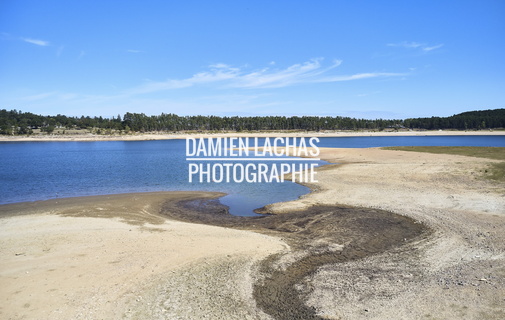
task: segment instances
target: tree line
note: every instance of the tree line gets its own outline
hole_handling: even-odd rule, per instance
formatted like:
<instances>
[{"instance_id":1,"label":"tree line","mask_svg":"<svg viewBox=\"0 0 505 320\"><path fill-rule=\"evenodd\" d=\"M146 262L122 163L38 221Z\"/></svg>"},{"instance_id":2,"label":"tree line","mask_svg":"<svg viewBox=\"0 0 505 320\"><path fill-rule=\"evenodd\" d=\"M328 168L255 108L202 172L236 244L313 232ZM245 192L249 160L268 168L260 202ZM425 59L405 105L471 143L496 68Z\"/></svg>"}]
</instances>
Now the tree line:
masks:
<instances>
[{"instance_id":1,"label":"tree line","mask_svg":"<svg viewBox=\"0 0 505 320\"><path fill-rule=\"evenodd\" d=\"M21 135L32 134L37 129L42 132L51 133L57 128L72 129L98 129L98 132L120 132L124 133L141 132L218 131L239 131L294 130L318 131L325 130L371 130L398 129L420 129L431 130L446 129L471 130L505 128L505 109L500 109L465 112L448 117L439 117L399 119L360 119L348 117L293 116L289 117L281 116L226 117L212 116L180 116L171 113L158 115L148 116L142 113L129 113L110 118L96 117L69 117L64 115L48 116L37 115L29 112L1 109L0 114L0 134L7 135Z\"/></svg>"}]
</instances>

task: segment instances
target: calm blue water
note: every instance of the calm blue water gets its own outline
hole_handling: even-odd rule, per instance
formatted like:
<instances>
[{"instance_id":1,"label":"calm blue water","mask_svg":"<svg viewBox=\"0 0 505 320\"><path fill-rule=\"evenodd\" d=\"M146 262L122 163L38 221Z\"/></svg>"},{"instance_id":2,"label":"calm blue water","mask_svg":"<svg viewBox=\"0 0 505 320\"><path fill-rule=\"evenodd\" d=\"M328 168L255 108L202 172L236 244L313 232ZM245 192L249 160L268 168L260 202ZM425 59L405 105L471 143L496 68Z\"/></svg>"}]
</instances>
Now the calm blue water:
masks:
<instances>
[{"instance_id":1,"label":"calm blue water","mask_svg":"<svg viewBox=\"0 0 505 320\"><path fill-rule=\"evenodd\" d=\"M386 146L464 146L487 147L505 147L505 136L494 136L491 135L487 136L405 136L363 137L326 137L320 138L320 142L317 147L351 148L388 147Z\"/></svg>"},{"instance_id":2,"label":"calm blue water","mask_svg":"<svg viewBox=\"0 0 505 320\"><path fill-rule=\"evenodd\" d=\"M220 191L229 194L219 200L224 204L229 206L231 214L240 215L254 215L253 210L274 202L294 200L310 191L307 187L288 181L281 183L210 183L188 182L188 162L186 162L186 149L185 140L165 140L161 141L112 141L90 142L10 142L0 143L0 204L65 197L136 192L191 190Z\"/></svg>"},{"instance_id":3,"label":"calm blue water","mask_svg":"<svg viewBox=\"0 0 505 320\"><path fill-rule=\"evenodd\" d=\"M222 203L229 206L231 214L240 215L253 215L253 210L270 203L293 200L309 192L308 188L289 181L282 183L188 183L188 165L185 154L185 140L164 140L162 141L112 141L90 142L10 142L0 143L0 204L66 197L136 192L191 190L221 191L229 194L221 199ZM359 147L443 145L450 146L496 146L505 147L505 136L465 136L417 137L362 137L320 138L319 147Z\"/></svg>"}]
</instances>

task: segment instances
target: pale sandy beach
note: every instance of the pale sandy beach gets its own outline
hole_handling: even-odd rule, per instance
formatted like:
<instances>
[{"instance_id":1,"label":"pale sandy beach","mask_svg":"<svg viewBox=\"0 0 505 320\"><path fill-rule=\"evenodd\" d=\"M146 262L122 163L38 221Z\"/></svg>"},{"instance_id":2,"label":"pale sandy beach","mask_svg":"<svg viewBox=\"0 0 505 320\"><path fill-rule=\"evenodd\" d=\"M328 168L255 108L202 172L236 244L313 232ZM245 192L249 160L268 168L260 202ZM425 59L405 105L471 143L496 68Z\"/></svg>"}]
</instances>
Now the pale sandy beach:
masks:
<instances>
[{"instance_id":1,"label":"pale sandy beach","mask_svg":"<svg viewBox=\"0 0 505 320\"><path fill-rule=\"evenodd\" d=\"M471 157L372 149L322 149L321 158L339 164L326 166L318 170L318 183L311 186L314 192L295 201L268 206L269 211L288 218L277 226L278 232L254 231L252 226L238 230L230 224L219 227L178 221L159 214L182 216L188 213L176 205L180 199L213 198L220 194L198 193L159 193L90 197L0 206L0 245L1 319L273 319L257 305L258 283L268 283L259 269L267 257L277 254L271 265L273 274L279 274L316 252L343 254L357 245L364 258L323 265L303 278L293 289L304 298L306 307L325 319L500 319L505 317L505 191L504 184L483 179L483 172L493 160ZM427 230L383 251L370 241L360 246L360 233L346 238L344 225L325 226L336 233L335 237L306 238L305 247L297 247L296 237L302 236L307 225L318 223L308 214L289 224L289 215L316 206L322 207L322 216L339 213L338 205L372 208L356 224L374 221L374 210L381 209L412 218ZM361 237L381 240L393 226L384 223L385 234L380 234L381 224L375 229L363 226ZM352 208L348 214L352 223ZM386 215L377 211L377 217Z\"/></svg>"},{"instance_id":2,"label":"pale sandy beach","mask_svg":"<svg viewBox=\"0 0 505 320\"><path fill-rule=\"evenodd\" d=\"M309 303L318 309L320 314L328 318L365 319L502 319L505 315L505 190L503 183L490 182L481 178L491 160L471 157L399 151L372 149L323 149L321 157L331 162L343 164L321 168L318 178L317 191L298 201L273 205L270 209L274 212L289 212L297 208L320 204L342 203L347 205L377 208L408 216L429 226L433 231L432 235L397 251L368 258L362 261L323 267L309 281L315 289L310 296Z\"/></svg>"},{"instance_id":3,"label":"pale sandy beach","mask_svg":"<svg viewBox=\"0 0 505 320\"><path fill-rule=\"evenodd\" d=\"M189 137L248 137L252 136L257 137L342 137L365 136L431 136L454 135L505 135L505 130L458 131L454 130L435 130L431 131L341 131L301 132L251 132L243 133L235 132L219 133L213 132L194 133L190 134L186 133L173 133L169 134L155 133L112 135L102 135L90 134L68 135L61 134L47 135L15 136L0 136L0 141L124 141L157 140L182 139Z\"/></svg>"},{"instance_id":4,"label":"pale sandy beach","mask_svg":"<svg viewBox=\"0 0 505 320\"><path fill-rule=\"evenodd\" d=\"M173 319L176 313L197 318L199 314L262 314L254 305L251 290L250 275L253 264L269 255L286 249L286 245L279 239L251 232L165 220L157 215L162 202L190 198L216 196L211 194L174 192L91 197L86 198L46 201L40 206L36 203L5 207L0 209L4 215L18 212L30 214L0 218L1 255L0 270L1 296L0 319L143 319L139 305L149 308L153 284L171 280L185 283L177 283L177 291L185 290L184 294L194 296L188 302L190 306L215 294L222 299L228 298L227 303L213 306L209 304L204 310L184 310L187 304L181 301L182 312L177 308L166 308L172 311L160 312L166 319ZM206 295L200 295L205 288Z\"/></svg>"}]
</instances>

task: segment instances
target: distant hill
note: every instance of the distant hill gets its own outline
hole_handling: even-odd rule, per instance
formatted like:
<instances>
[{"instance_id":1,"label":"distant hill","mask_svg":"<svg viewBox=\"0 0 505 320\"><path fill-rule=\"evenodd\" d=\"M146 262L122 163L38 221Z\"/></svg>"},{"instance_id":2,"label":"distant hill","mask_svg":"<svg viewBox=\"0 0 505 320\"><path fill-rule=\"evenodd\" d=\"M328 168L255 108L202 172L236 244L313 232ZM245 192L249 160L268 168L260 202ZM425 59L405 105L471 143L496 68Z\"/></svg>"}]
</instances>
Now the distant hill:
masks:
<instances>
[{"instance_id":1,"label":"distant hill","mask_svg":"<svg viewBox=\"0 0 505 320\"><path fill-rule=\"evenodd\" d=\"M448 117L436 117L426 118L404 119L404 127L433 130L436 129L445 129L472 130L498 128L505 128L505 109L494 109L492 110L486 110L465 112Z\"/></svg>"},{"instance_id":2,"label":"distant hill","mask_svg":"<svg viewBox=\"0 0 505 320\"><path fill-rule=\"evenodd\" d=\"M409 129L434 130L442 129L475 130L505 128L505 109L500 109L465 112L448 117L414 118L402 120L398 119L361 119L345 117L294 116L290 117L280 116L228 117L206 116L179 116L175 114L163 114L156 116L148 116L142 113L126 113L123 117L119 116L110 118L96 117L69 117L64 115L48 116L37 115L32 113L13 110L8 111L4 109L0 111L0 134L7 135L22 135L38 133L52 133L56 131L63 133L67 130L84 130L100 134L159 131L160 132L187 131L257 131L274 130L278 131L289 130L317 131L324 130L388 130Z\"/></svg>"},{"instance_id":3,"label":"distant hill","mask_svg":"<svg viewBox=\"0 0 505 320\"><path fill-rule=\"evenodd\" d=\"M504 117L505 115L505 109L490 109L490 110L470 111L454 115L451 117L468 116L472 116L491 117Z\"/></svg>"}]
</instances>

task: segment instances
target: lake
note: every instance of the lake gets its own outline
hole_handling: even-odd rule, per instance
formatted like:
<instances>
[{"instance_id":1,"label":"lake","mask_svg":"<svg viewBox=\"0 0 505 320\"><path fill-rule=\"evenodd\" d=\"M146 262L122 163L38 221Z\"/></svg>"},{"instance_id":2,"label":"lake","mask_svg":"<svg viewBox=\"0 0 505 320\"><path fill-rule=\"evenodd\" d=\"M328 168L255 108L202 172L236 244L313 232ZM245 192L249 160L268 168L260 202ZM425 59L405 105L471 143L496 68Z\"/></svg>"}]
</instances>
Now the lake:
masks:
<instances>
[{"instance_id":1,"label":"lake","mask_svg":"<svg viewBox=\"0 0 505 320\"><path fill-rule=\"evenodd\" d=\"M208 183L188 182L188 164L186 160L185 140L160 140L156 141L109 141L87 142L0 142L0 204L67 197L137 192L187 190L220 191L229 194L219 200L230 208L230 212L235 215L254 215L253 210L271 203L294 200L310 191L307 187L288 181L281 183ZM357 148L391 146L486 146L505 147L505 136L389 136L387 137L358 137L320 138L319 147ZM317 164L325 164L322 160Z\"/></svg>"}]
</instances>

